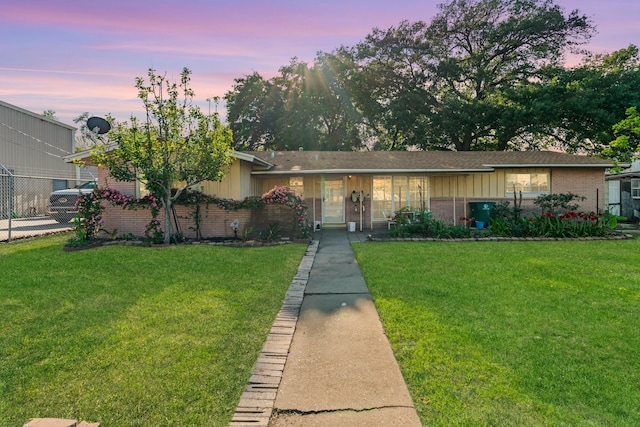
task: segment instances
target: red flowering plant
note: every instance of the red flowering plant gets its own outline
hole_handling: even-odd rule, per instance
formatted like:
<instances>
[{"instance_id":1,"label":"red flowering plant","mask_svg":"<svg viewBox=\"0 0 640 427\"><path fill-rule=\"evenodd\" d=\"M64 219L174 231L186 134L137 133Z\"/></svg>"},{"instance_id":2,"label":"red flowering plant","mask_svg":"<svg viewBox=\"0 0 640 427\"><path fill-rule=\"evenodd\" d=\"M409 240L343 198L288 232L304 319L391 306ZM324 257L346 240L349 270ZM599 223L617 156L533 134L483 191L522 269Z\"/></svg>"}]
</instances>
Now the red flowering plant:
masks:
<instances>
[{"instance_id":1,"label":"red flowering plant","mask_svg":"<svg viewBox=\"0 0 640 427\"><path fill-rule=\"evenodd\" d=\"M79 195L76 201L74 209L78 211L73 220L74 230L76 237L67 241L67 246L83 246L88 244L95 239L103 223L102 214L105 208L101 203L101 198L98 190L93 192Z\"/></svg>"},{"instance_id":2,"label":"red flowering plant","mask_svg":"<svg viewBox=\"0 0 640 427\"><path fill-rule=\"evenodd\" d=\"M562 214L555 214L551 212L547 212L531 218L532 228L537 236L556 237L560 238L569 237L603 236L609 234L615 227L616 222L611 220L611 216L604 213L573 211L569 211Z\"/></svg>"},{"instance_id":3,"label":"red flowering plant","mask_svg":"<svg viewBox=\"0 0 640 427\"><path fill-rule=\"evenodd\" d=\"M120 206L124 209L136 209L140 207L149 207L152 215L152 220L147 224L143 233L148 239L156 243L163 241L163 232L160 226L160 222L157 218L160 210L158 201L152 194L148 195L141 199L136 199L125 195L116 190L108 188L98 188L91 193L79 196L74 207L78 212L74 221L76 237L69 245L74 246L78 245L80 241L88 242L96 238L98 234L102 229L103 220L102 215L105 208L100 202L104 200L115 206Z\"/></svg>"},{"instance_id":4,"label":"red flowering plant","mask_svg":"<svg viewBox=\"0 0 640 427\"><path fill-rule=\"evenodd\" d=\"M468 228L470 227L474 220L474 218L469 218L462 216L459 219L460 224L463 225Z\"/></svg>"},{"instance_id":5,"label":"red flowering plant","mask_svg":"<svg viewBox=\"0 0 640 427\"><path fill-rule=\"evenodd\" d=\"M586 198L569 193L565 194L551 194L539 196L533 203L541 209L541 214L533 214L527 217L521 217L512 213L508 206L508 202L498 204L491 210L491 219L490 230L492 234L500 236L570 238L596 236L605 236L612 233L616 227L618 217L612 215L607 212L586 212L578 211L579 203Z\"/></svg>"},{"instance_id":6,"label":"red flowering plant","mask_svg":"<svg viewBox=\"0 0 640 427\"><path fill-rule=\"evenodd\" d=\"M302 238L308 238L310 235L310 228L307 216L307 207L302 196L298 195L292 190L287 187L279 187L277 186L268 192L262 195L261 199L268 204L281 204L289 207L293 209L296 218L297 228L297 237Z\"/></svg>"}]
</instances>

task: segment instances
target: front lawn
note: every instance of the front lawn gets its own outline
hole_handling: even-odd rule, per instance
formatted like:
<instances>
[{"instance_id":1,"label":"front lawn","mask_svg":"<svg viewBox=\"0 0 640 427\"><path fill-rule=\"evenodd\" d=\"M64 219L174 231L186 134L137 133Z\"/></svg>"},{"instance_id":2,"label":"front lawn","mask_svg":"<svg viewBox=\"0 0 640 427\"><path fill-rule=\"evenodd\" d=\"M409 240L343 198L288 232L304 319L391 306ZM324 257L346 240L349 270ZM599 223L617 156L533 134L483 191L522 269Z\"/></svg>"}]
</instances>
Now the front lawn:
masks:
<instances>
[{"instance_id":1,"label":"front lawn","mask_svg":"<svg viewBox=\"0 0 640 427\"><path fill-rule=\"evenodd\" d=\"M69 236L63 235L22 242L0 245L0 426L19 426L33 417L59 417L101 422L103 427L124 425L221 426L228 424L306 248L305 244L253 248L236 248L204 245L152 248L144 247L110 246L75 252L63 252L62 247Z\"/></svg>"},{"instance_id":2,"label":"front lawn","mask_svg":"<svg viewBox=\"0 0 640 427\"><path fill-rule=\"evenodd\" d=\"M620 241L364 243L354 245L354 250L411 393L423 425L576 426L610 425L623 426L640 425L640 240Z\"/></svg>"}]
</instances>

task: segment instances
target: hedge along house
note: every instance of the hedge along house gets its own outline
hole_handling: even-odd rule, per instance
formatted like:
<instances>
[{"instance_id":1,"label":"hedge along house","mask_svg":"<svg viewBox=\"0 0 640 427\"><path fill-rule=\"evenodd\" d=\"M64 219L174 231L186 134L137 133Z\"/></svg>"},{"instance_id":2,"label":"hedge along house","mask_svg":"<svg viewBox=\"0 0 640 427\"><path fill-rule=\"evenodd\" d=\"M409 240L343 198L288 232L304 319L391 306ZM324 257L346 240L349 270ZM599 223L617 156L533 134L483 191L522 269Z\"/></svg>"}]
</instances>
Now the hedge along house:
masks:
<instances>
[{"instance_id":1,"label":"hedge along house","mask_svg":"<svg viewBox=\"0 0 640 427\"><path fill-rule=\"evenodd\" d=\"M533 200L540 194L569 192L586 197L579 208L588 211L604 210L605 171L615 165L607 160L547 151L507 152L410 152L388 151L364 152L289 151L285 152L236 152L234 164L222 182L204 182L196 189L210 195L237 200L261 195L277 186L287 186L304 197L314 231L323 227L347 228L353 224L357 230L369 230L375 227L388 227L389 219L401 208L431 211L434 217L455 225L463 217L471 217L470 203L481 201L499 202L505 200L513 202L515 194L522 193L523 208L533 209ZM285 209L264 209L260 212L226 211L210 205L203 217L202 233L205 237L232 236L231 223L237 218L241 232L250 227L256 229L275 222L287 222L289 215ZM110 208L105 213L105 228L139 235L149 218L148 212ZM145 193L136 183L119 183L111 180L105 170L99 170L99 184L116 189L127 195L139 197ZM184 207L178 207L182 230L186 236L192 237L189 211ZM89 154L80 154L71 158L87 158Z\"/></svg>"}]
</instances>

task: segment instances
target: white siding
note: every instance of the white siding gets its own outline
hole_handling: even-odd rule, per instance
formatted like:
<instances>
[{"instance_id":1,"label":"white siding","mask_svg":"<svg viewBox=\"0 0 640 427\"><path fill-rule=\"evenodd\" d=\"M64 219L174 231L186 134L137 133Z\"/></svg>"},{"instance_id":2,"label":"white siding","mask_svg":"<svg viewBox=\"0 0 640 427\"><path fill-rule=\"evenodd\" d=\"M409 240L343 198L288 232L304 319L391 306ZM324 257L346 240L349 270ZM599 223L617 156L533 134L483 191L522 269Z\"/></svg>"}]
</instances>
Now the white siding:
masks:
<instances>
[{"instance_id":1,"label":"white siding","mask_svg":"<svg viewBox=\"0 0 640 427\"><path fill-rule=\"evenodd\" d=\"M63 157L74 152L74 128L0 101L0 163L18 175L40 176L72 179L76 177L76 166L64 162Z\"/></svg>"}]
</instances>

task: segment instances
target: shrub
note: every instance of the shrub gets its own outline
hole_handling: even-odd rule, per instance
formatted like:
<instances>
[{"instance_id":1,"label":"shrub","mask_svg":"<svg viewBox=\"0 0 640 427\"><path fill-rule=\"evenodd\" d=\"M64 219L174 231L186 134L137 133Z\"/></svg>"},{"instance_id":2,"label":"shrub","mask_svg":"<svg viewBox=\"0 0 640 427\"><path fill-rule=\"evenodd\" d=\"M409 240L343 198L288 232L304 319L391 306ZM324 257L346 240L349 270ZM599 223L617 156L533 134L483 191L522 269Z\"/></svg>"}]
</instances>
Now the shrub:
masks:
<instances>
[{"instance_id":1,"label":"shrub","mask_svg":"<svg viewBox=\"0 0 640 427\"><path fill-rule=\"evenodd\" d=\"M551 194L538 197L534 203L541 208L543 212L526 217L522 217L521 198L514 197L513 207L508 200L497 203L492 207L488 229L489 235L503 237L535 237L570 238L600 236L605 236L612 233L616 228L618 217L608 213L582 212L574 210L579 206L572 202L586 198L570 193L564 194ZM399 210L395 217L396 227L389 233L395 237L408 237L415 236L441 238L465 238L477 236L487 236L485 232L475 230L469 227L470 220L466 218L461 218L462 225L450 226L439 220L433 219L430 212L422 212L414 214L407 209Z\"/></svg>"},{"instance_id":2,"label":"shrub","mask_svg":"<svg viewBox=\"0 0 640 427\"><path fill-rule=\"evenodd\" d=\"M466 224L453 226L445 224L442 220L434 219L431 212L423 211L413 212L406 208L397 212L395 217L396 227L390 231L390 235L394 237L419 237L442 238L460 238L471 237L474 233Z\"/></svg>"},{"instance_id":3,"label":"shrub","mask_svg":"<svg viewBox=\"0 0 640 427\"><path fill-rule=\"evenodd\" d=\"M574 211L578 209L579 205L571 202L578 201L584 201L587 197L576 195L572 193L562 193L558 194L547 194L538 196L534 201L535 205L540 207L543 213L550 213L554 214L563 213L569 211Z\"/></svg>"}]
</instances>

